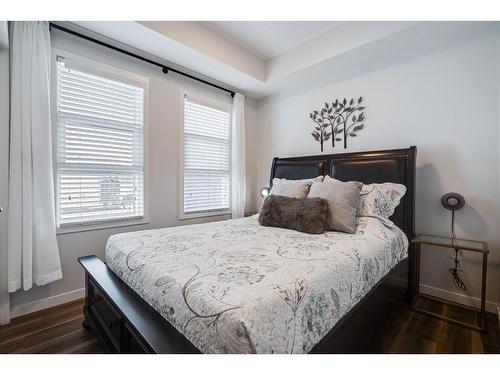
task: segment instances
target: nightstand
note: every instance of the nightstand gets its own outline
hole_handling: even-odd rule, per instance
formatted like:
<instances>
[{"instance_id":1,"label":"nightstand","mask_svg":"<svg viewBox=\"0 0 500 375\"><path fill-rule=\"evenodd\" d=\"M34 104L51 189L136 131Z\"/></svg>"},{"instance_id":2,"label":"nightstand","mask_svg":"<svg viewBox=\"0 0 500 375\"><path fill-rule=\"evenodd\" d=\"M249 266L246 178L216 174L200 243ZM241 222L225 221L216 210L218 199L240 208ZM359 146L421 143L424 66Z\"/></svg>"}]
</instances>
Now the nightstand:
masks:
<instances>
[{"instance_id":1,"label":"nightstand","mask_svg":"<svg viewBox=\"0 0 500 375\"><path fill-rule=\"evenodd\" d=\"M468 240L435 235L419 234L411 241L415 246L414 263L412 266L414 270L414 278L412 281L412 288L411 309L418 312L472 329L482 332L486 331L485 301L486 295L487 259L489 251L487 243L483 241ZM479 309L425 294L420 292L420 254L422 245L429 245L439 249L455 249L474 252L482 254L482 271L481 300ZM428 310L419 306L419 302L422 298L431 300L453 306L470 311L477 314L477 324L472 324L434 312Z\"/></svg>"}]
</instances>

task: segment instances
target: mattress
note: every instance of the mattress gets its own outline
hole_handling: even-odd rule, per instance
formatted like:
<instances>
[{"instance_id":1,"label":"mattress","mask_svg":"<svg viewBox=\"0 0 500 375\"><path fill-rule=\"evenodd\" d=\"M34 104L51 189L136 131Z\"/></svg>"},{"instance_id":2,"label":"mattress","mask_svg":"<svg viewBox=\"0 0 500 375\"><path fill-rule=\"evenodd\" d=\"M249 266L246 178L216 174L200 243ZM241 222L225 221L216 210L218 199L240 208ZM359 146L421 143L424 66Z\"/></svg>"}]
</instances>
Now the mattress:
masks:
<instances>
[{"instance_id":1,"label":"mattress","mask_svg":"<svg viewBox=\"0 0 500 375\"><path fill-rule=\"evenodd\" d=\"M205 353L307 353L333 328L338 321L372 289L374 285L407 255L408 241L404 233L387 219L375 217L359 217L356 233L329 232L319 235L307 234L285 229L260 226L256 215L251 217L218 222L118 234L110 237L106 247L106 264L149 304L198 348Z\"/></svg>"}]
</instances>

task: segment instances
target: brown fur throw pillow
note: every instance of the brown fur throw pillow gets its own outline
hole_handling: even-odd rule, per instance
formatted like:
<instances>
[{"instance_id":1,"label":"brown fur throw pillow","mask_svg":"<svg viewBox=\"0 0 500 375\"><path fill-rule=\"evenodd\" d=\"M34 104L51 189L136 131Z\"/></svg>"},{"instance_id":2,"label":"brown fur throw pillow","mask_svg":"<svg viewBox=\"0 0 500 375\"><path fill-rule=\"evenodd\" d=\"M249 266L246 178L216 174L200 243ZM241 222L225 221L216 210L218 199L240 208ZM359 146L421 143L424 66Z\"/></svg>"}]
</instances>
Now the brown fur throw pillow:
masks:
<instances>
[{"instance_id":1,"label":"brown fur throw pillow","mask_svg":"<svg viewBox=\"0 0 500 375\"><path fill-rule=\"evenodd\" d=\"M324 228L328 213L328 202L321 198L308 198L302 199L292 198L276 195L269 195L265 200L262 206L259 216L260 225L290 229L313 234L319 234L324 232Z\"/></svg>"}]
</instances>

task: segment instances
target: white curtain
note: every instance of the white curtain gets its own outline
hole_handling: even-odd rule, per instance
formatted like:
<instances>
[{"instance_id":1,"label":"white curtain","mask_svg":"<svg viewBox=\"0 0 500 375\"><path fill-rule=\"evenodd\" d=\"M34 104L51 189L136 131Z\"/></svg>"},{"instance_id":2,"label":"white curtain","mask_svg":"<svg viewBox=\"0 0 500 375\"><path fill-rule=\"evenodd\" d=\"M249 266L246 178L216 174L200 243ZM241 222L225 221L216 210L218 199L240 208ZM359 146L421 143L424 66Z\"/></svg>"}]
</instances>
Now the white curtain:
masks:
<instances>
[{"instance_id":1,"label":"white curtain","mask_svg":"<svg viewBox=\"0 0 500 375\"><path fill-rule=\"evenodd\" d=\"M244 216L246 187L246 165L245 132L244 109L245 96L236 92L233 99L232 114L231 151L231 204L232 218L240 218Z\"/></svg>"},{"instance_id":2,"label":"white curtain","mask_svg":"<svg viewBox=\"0 0 500 375\"><path fill-rule=\"evenodd\" d=\"M50 94L50 63L51 59L49 27L48 22L11 22L10 27L11 42L10 47L11 90L10 97L11 110L8 227L8 291L13 292L21 288L28 291L33 284L44 285L62 277L58 246L56 240L51 135Z\"/></svg>"},{"instance_id":3,"label":"white curtain","mask_svg":"<svg viewBox=\"0 0 500 375\"><path fill-rule=\"evenodd\" d=\"M6 208L8 203L7 198L3 193L7 193L8 169L9 114L9 58L8 49L3 49L0 46L0 199L0 203ZM10 318L10 309L8 289L7 246L7 212L0 213L0 325L9 323Z\"/></svg>"}]
</instances>

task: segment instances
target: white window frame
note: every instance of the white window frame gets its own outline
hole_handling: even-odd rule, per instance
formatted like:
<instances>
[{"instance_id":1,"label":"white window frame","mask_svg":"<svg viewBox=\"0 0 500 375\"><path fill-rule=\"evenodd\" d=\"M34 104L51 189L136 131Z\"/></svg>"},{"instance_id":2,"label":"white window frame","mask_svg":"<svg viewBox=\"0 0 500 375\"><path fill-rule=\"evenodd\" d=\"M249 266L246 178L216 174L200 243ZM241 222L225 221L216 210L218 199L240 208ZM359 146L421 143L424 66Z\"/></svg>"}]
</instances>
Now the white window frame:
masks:
<instances>
[{"instance_id":1,"label":"white window frame","mask_svg":"<svg viewBox=\"0 0 500 375\"><path fill-rule=\"evenodd\" d=\"M225 210L213 211L206 212L186 213L184 211L184 100L185 96L193 98L197 101L221 110L231 113L232 109L232 102L228 100L226 101L214 95L185 89L181 89L179 98L180 104L180 115L181 125L180 129L179 176L179 198L178 219L182 220L207 217L213 217L231 214L231 199L229 199L229 208ZM230 196L232 187L231 182L231 153L232 135L231 130L232 126L231 121L231 116L229 126L230 131L229 138L229 148L230 192Z\"/></svg>"},{"instance_id":2,"label":"white window frame","mask_svg":"<svg viewBox=\"0 0 500 375\"><path fill-rule=\"evenodd\" d=\"M114 66L91 59L63 50L56 48L52 48L51 81L52 137L52 152L54 176L56 218L58 217L59 203L59 189L58 178L59 170L57 148L58 117L57 104L57 62L58 56L64 57L65 59L85 68L89 72L108 78L142 85L144 89L143 112L143 162L144 166L143 177L144 201L143 216L139 218L120 218L109 220L105 220L97 222L68 224L61 226L57 223L56 233L61 234L127 226L150 224L149 211L149 78Z\"/></svg>"}]
</instances>

